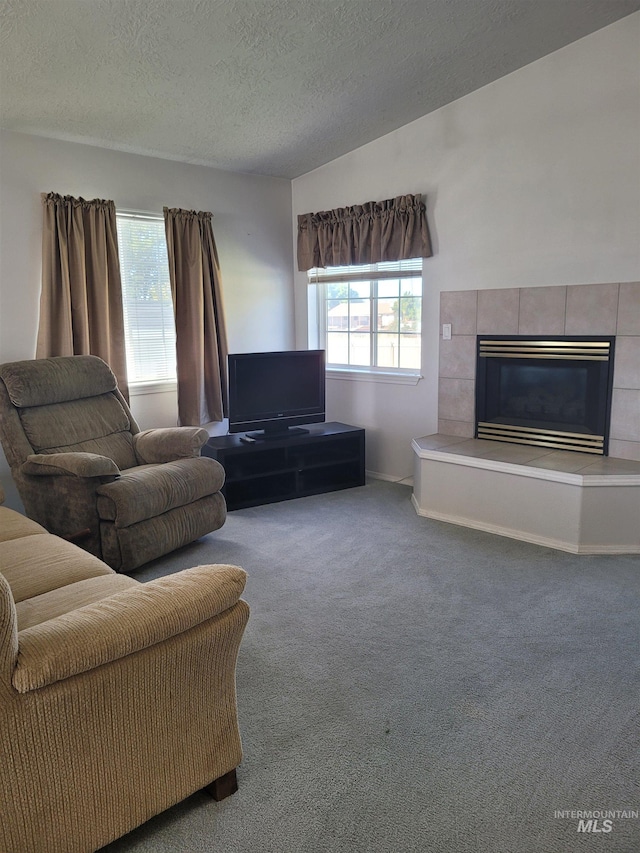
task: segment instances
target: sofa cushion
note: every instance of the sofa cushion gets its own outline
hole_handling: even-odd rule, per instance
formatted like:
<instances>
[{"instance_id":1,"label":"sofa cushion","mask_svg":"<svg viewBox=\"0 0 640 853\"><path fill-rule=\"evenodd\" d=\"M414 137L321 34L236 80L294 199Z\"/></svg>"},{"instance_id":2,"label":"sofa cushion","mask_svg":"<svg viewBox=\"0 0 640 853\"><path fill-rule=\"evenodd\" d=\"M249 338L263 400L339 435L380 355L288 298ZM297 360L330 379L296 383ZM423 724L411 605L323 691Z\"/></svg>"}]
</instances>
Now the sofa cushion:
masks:
<instances>
[{"instance_id":1,"label":"sofa cushion","mask_svg":"<svg viewBox=\"0 0 640 853\"><path fill-rule=\"evenodd\" d=\"M157 465L141 465L123 472L121 477L113 482L101 485L96 489L98 514L102 520L115 522L116 527L125 528L145 520L159 516L173 509L190 504L221 489L224 482L224 469L217 461L206 457L198 457L177 460Z\"/></svg>"},{"instance_id":2,"label":"sofa cushion","mask_svg":"<svg viewBox=\"0 0 640 853\"><path fill-rule=\"evenodd\" d=\"M138 586L139 582L124 575L110 573L110 574L84 579L24 600L16 604L17 626L20 631L84 606L101 600L115 593L128 588Z\"/></svg>"},{"instance_id":3,"label":"sofa cushion","mask_svg":"<svg viewBox=\"0 0 640 853\"><path fill-rule=\"evenodd\" d=\"M0 542L16 539L35 534L46 533L46 529L34 521L17 512L5 507L0 507Z\"/></svg>"},{"instance_id":4,"label":"sofa cushion","mask_svg":"<svg viewBox=\"0 0 640 853\"><path fill-rule=\"evenodd\" d=\"M72 583L92 577L116 574L107 565L97 558L74 545L52 534L42 533L11 540L0 543L0 571L10 585L15 603Z\"/></svg>"}]
</instances>

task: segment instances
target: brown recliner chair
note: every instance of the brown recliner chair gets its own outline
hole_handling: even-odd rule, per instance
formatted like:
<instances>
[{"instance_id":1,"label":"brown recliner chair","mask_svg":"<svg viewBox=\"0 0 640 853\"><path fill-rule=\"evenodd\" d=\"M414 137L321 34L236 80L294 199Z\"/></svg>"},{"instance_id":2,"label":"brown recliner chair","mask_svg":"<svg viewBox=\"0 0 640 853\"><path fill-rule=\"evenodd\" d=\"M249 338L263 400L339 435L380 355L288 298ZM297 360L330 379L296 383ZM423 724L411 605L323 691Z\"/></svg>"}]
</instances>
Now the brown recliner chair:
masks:
<instances>
[{"instance_id":1,"label":"brown recliner chair","mask_svg":"<svg viewBox=\"0 0 640 853\"><path fill-rule=\"evenodd\" d=\"M198 455L209 435L200 427L181 427L141 431L118 388L114 374L103 360L94 356L70 356L12 362L0 366L0 439L27 515L58 536L73 540L117 571L129 571L223 526L226 516L226 503L220 491L224 482L224 470L216 460Z\"/></svg>"}]
</instances>

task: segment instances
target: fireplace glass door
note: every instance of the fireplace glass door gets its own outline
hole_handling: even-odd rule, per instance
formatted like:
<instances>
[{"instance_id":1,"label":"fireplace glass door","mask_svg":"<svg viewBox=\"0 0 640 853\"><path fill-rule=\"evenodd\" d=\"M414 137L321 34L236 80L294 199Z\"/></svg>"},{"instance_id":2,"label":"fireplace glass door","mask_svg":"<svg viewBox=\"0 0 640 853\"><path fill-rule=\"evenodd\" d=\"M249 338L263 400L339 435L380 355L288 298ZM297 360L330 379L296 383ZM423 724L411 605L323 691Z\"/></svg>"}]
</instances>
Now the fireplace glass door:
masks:
<instances>
[{"instance_id":1,"label":"fireplace glass door","mask_svg":"<svg viewBox=\"0 0 640 853\"><path fill-rule=\"evenodd\" d=\"M476 437L511 442L600 454L607 454L612 389L614 337L593 336L549 338L533 337L482 336L478 338L476 384Z\"/></svg>"}]
</instances>

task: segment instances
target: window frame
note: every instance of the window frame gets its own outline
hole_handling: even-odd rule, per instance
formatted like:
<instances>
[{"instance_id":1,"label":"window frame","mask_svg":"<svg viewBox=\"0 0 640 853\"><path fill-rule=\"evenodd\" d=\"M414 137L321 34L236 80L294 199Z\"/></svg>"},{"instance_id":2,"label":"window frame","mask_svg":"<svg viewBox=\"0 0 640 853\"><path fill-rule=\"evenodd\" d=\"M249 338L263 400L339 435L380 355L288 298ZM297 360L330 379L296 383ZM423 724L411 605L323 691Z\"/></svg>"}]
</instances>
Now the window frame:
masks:
<instances>
[{"instance_id":1,"label":"window frame","mask_svg":"<svg viewBox=\"0 0 640 853\"><path fill-rule=\"evenodd\" d=\"M407 261L389 262L377 264L310 269L307 274L309 290L315 289L315 299L309 299L309 327L317 336L317 345L328 352L327 304L329 300L327 288L330 283L364 281L370 281L372 286L369 298L371 317L378 315L374 308L379 300L390 298L378 295L378 284L387 279L419 278L421 283L420 291L420 319L419 328L421 363L423 348L423 259L419 258ZM421 368L409 368L369 365L354 365L333 363L327 360L327 375L337 379L415 385L423 376ZM378 330L376 321L366 333L369 337L370 361L374 360ZM356 273L348 274L349 269Z\"/></svg>"}]
</instances>

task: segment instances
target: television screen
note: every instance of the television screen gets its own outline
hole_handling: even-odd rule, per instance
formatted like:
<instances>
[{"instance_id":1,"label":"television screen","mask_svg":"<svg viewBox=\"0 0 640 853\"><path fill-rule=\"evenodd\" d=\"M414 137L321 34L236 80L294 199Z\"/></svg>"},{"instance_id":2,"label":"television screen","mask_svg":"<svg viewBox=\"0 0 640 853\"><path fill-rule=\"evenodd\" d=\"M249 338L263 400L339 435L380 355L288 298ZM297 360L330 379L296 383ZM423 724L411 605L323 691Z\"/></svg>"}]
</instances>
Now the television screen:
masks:
<instances>
[{"instance_id":1,"label":"television screen","mask_svg":"<svg viewBox=\"0 0 640 853\"><path fill-rule=\"evenodd\" d=\"M229 374L229 431L233 433L260 430L253 438L267 438L274 435L288 435L305 431L291 428L306 424L317 423L325 421L325 350L301 350L276 352L230 354L228 358Z\"/></svg>"}]
</instances>

